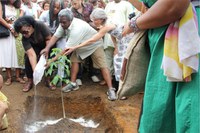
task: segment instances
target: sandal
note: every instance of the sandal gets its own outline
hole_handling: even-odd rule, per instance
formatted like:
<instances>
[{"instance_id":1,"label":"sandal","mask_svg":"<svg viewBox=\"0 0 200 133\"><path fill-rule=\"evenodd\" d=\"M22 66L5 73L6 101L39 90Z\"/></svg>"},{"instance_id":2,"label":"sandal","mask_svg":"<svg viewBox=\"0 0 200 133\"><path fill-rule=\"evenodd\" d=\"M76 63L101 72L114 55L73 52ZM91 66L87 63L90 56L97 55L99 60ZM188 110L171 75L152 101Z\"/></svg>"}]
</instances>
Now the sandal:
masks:
<instances>
[{"instance_id":1,"label":"sandal","mask_svg":"<svg viewBox=\"0 0 200 133\"><path fill-rule=\"evenodd\" d=\"M21 78L17 77L19 78L16 78L16 82L18 82L22 84L25 84L25 81Z\"/></svg>"},{"instance_id":2,"label":"sandal","mask_svg":"<svg viewBox=\"0 0 200 133\"><path fill-rule=\"evenodd\" d=\"M49 88L51 90L56 90L56 86L50 83Z\"/></svg>"},{"instance_id":3,"label":"sandal","mask_svg":"<svg viewBox=\"0 0 200 133\"><path fill-rule=\"evenodd\" d=\"M29 81L24 87L22 91L25 92L27 92L31 90L33 86L33 82L31 82Z\"/></svg>"},{"instance_id":4,"label":"sandal","mask_svg":"<svg viewBox=\"0 0 200 133\"><path fill-rule=\"evenodd\" d=\"M51 82L47 80L45 83L47 87L51 90L56 90L56 86L51 83Z\"/></svg>"},{"instance_id":5,"label":"sandal","mask_svg":"<svg viewBox=\"0 0 200 133\"><path fill-rule=\"evenodd\" d=\"M10 78L9 77L5 83L5 85L9 86L10 85L12 84L12 79Z\"/></svg>"}]
</instances>

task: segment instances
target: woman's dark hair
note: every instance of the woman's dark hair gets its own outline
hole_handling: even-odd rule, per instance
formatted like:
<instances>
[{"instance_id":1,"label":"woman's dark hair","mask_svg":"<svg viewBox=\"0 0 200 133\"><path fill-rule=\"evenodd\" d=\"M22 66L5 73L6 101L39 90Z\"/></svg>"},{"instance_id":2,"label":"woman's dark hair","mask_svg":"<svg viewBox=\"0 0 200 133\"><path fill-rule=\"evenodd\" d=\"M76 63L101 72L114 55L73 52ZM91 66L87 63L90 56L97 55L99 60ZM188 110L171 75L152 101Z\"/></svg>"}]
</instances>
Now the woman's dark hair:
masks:
<instances>
[{"instance_id":1,"label":"woman's dark hair","mask_svg":"<svg viewBox=\"0 0 200 133\"><path fill-rule=\"evenodd\" d=\"M63 0L51 0L50 5L49 13L50 19L50 27L54 26L53 25L54 9L55 2L59 2L60 4L61 10L64 8L64 4ZM55 24L57 28L59 24L59 21L58 14L54 17L56 17L56 24Z\"/></svg>"},{"instance_id":2,"label":"woman's dark hair","mask_svg":"<svg viewBox=\"0 0 200 133\"><path fill-rule=\"evenodd\" d=\"M14 23L14 28L17 33L19 33L22 27L25 26L32 26L34 28L36 21L32 16L21 16L23 17L19 17Z\"/></svg>"},{"instance_id":3,"label":"woman's dark hair","mask_svg":"<svg viewBox=\"0 0 200 133\"><path fill-rule=\"evenodd\" d=\"M21 7L21 0L16 0L13 4L14 7L18 9Z\"/></svg>"},{"instance_id":4,"label":"woman's dark hair","mask_svg":"<svg viewBox=\"0 0 200 133\"><path fill-rule=\"evenodd\" d=\"M6 0L0 0L1 4L7 4L8 1Z\"/></svg>"},{"instance_id":5,"label":"woman's dark hair","mask_svg":"<svg viewBox=\"0 0 200 133\"><path fill-rule=\"evenodd\" d=\"M16 0L13 4L14 7L18 9L20 8L21 4L21 0ZM10 2L10 0L0 0L2 4L4 4L8 5Z\"/></svg>"}]
</instances>

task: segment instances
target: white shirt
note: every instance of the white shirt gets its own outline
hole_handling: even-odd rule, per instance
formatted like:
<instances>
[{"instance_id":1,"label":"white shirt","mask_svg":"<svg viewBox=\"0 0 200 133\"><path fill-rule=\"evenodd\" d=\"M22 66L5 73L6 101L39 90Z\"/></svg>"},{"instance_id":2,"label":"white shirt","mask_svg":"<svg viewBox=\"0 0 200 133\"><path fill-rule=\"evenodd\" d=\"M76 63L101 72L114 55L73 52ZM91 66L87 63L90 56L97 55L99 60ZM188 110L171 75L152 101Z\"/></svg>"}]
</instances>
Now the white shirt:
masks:
<instances>
[{"instance_id":1,"label":"white shirt","mask_svg":"<svg viewBox=\"0 0 200 133\"><path fill-rule=\"evenodd\" d=\"M24 15L28 16L32 16L36 19L38 19L38 13L39 9L36 3L31 3L32 7L33 8L30 8L26 5L22 4L21 9L24 13Z\"/></svg>"},{"instance_id":2,"label":"white shirt","mask_svg":"<svg viewBox=\"0 0 200 133\"><path fill-rule=\"evenodd\" d=\"M56 31L54 35L55 36L58 38L65 37L66 35L67 40L65 48L66 47L72 47L76 46L89 39L98 32L92 28L89 24L82 20L81 19L73 18L72 22L68 29L64 30L60 24ZM81 59L84 59L91 55L98 47L102 46L102 38L94 43L88 45L77 49L76 52L78 56L80 56Z\"/></svg>"},{"instance_id":3,"label":"white shirt","mask_svg":"<svg viewBox=\"0 0 200 133\"><path fill-rule=\"evenodd\" d=\"M116 1L110 2L108 3L105 8L105 11L108 17L108 20L113 21L111 22L119 25L123 25L129 21L128 17L129 15L130 14L134 12L133 7L129 2L123 0L118 3L114 2Z\"/></svg>"},{"instance_id":4,"label":"white shirt","mask_svg":"<svg viewBox=\"0 0 200 133\"><path fill-rule=\"evenodd\" d=\"M128 18L129 14L134 12L134 8L129 2L122 0L118 3L117 3L114 1L110 2L106 5L105 10L106 13L108 18L107 23L110 23L118 25L122 25L126 24L129 20ZM114 47L114 45L110 35L108 34L106 34L104 38L104 49L106 49L108 47Z\"/></svg>"}]
</instances>

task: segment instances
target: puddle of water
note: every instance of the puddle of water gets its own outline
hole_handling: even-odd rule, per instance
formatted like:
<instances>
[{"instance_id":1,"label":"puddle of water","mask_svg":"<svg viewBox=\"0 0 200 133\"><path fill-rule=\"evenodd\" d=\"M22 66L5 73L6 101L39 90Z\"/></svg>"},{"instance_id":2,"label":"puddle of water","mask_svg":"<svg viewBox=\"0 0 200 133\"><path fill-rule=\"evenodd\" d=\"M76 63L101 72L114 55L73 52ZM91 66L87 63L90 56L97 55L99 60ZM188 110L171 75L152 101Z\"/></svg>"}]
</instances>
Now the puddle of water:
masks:
<instances>
[{"instance_id":1,"label":"puddle of water","mask_svg":"<svg viewBox=\"0 0 200 133\"><path fill-rule=\"evenodd\" d=\"M34 133L40 131L41 129L46 127L47 126L54 125L56 124L64 118L59 118L61 119L54 120L38 121L36 121L29 125L27 124L25 127L25 129L26 133ZM92 120L86 120L82 117L81 117L77 119L68 118L70 119L68 120L74 121L72 122L78 123L84 127L95 128L97 128L99 125L99 123L95 124L96 123Z\"/></svg>"},{"instance_id":2,"label":"puddle of water","mask_svg":"<svg viewBox=\"0 0 200 133\"><path fill-rule=\"evenodd\" d=\"M85 127L96 128L99 126L99 123L95 124L96 123L92 120L86 120L82 117L81 117L77 119L68 119L74 122L78 123L83 126Z\"/></svg>"},{"instance_id":3,"label":"puddle of water","mask_svg":"<svg viewBox=\"0 0 200 133\"><path fill-rule=\"evenodd\" d=\"M34 133L38 131L48 125L53 125L60 121L62 118L61 119L55 120L51 120L41 121L37 121L32 124L28 125L25 126L25 131L28 133Z\"/></svg>"}]
</instances>

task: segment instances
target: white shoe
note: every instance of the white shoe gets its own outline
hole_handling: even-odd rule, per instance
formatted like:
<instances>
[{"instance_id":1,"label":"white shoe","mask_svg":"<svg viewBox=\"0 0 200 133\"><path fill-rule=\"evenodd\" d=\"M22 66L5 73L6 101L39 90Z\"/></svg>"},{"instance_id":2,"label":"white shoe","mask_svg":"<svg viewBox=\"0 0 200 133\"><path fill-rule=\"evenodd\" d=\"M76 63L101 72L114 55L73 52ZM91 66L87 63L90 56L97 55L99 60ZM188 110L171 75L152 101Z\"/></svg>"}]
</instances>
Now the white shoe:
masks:
<instances>
[{"instance_id":1,"label":"white shoe","mask_svg":"<svg viewBox=\"0 0 200 133\"><path fill-rule=\"evenodd\" d=\"M62 88L62 91L66 93L72 91L78 90L79 88L79 87L76 83L75 87L72 83L69 83L69 84Z\"/></svg>"},{"instance_id":2,"label":"white shoe","mask_svg":"<svg viewBox=\"0 0 200 133\"><path fill-rule=\"evenodd\" d=\"M81 87L82 83L81 79L76 79L76 82L79 87L80 85Z\"/></svg>"},{"instance_id":3,"label":"white shoe","mask_svg":"<svg viewBox=\"0 0 200 133\"><path fill-rule=\"evenodd\" d=\"M2 68L2 72L5 72L6 70L6 68Z\"/></svg>"},{"instance_id":4,"label":"white shoe","mask_svg":"<svg viewBox=\"0 0 200 133\"><path fill-rule=\"evenodd\" d=\"M108 98L110 101L114 101L118 99L117 98L115 91L115 88L111 88L113 89L108 89L107 93L108 97Z\"/></svg>"},{"instance_id":5,"label":"white shoe","mask_svg":"<svg viewBox=\"0 0 200 133\"><path fill-rule=\"evenodd\" d=\"M100 82L100 79L95 75L91 77L92 81L95 83Z\"/></svg>"}]
</instances>

